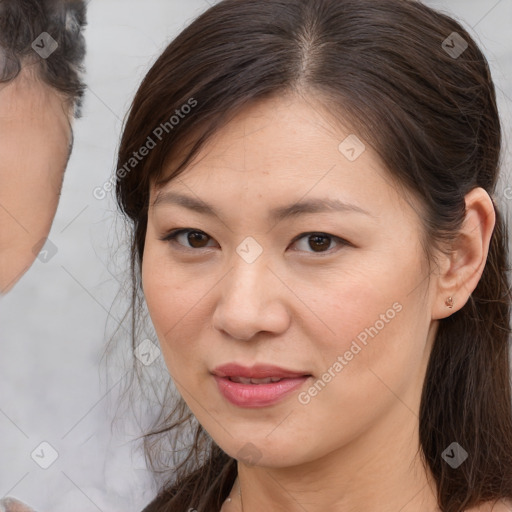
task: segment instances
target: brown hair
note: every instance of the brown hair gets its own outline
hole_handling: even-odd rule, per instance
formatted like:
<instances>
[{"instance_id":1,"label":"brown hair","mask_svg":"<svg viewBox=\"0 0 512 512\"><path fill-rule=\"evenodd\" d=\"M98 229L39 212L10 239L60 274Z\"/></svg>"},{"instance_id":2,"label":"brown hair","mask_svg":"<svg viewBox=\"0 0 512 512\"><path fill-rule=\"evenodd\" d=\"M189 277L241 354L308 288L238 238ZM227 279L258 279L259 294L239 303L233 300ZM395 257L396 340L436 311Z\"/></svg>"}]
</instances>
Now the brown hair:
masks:
<instances>
[{"instance_id":1,"label":"brown hair","mask_svg":"<svg viewBox=\"0 0 512 512\"><path fill-rule=\"evenodd\" d=\"M316 98L377 153L393 178L421 201L426 255L431 262L433 251L456 237L465 215L465 195L477 186L485 189L494 201L501 154L501 129L494 88L487 60L465 29L455 19L412 0L223 0L202 14L175 38L152 67L137 92L125 125L118 156L118 168L126 164L156 130L168 123L165 135L136 167L117 176L116 193L119 207L128 219L131 231L132 311L132 344L136 348L138 316L143 308L140 274L146 231L150 184L162 184L178 176L212 134L226 124L234 113L251 102L292 91ZM427 369L420 409L420 444L422 460L432 470L437 486L439 507L446 512L459 512L490 500L512 497L512 405L509 358L511 295L507 274L506 222L496 206L496 223L483 276L464 308L441 320ZM147 459L156 474L167 463L155 460L165 453L158 448L161 440L172 444L167 468L176 472L163 483L159 496L146 511L219 511L236 477L236 460L224 453L197 422L181 398L169 413L161 414L144 438ZM442 460L441 453L455 440L468 452L469 458L455 471ZM198 106L171 128L167 120L192 99ZM190 150L171 173L166 166L186 145L186 141L194 142ZM178 439L192 427L195 434L184 455Z\"/></svg>"}]
</instances>

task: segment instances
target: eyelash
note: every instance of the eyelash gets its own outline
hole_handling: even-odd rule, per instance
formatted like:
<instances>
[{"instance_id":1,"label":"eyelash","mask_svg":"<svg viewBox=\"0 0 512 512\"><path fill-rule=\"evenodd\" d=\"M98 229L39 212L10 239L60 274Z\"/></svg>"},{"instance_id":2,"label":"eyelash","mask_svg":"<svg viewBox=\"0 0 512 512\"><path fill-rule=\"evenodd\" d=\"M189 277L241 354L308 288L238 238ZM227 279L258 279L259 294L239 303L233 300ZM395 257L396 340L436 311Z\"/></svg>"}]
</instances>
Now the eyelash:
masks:
<instances>
[{"instance_id":1,"label":"eyelash","mask_svg":"<svg viewBox=\"0 0 512 512\"><path fill-rule=\"evenodd\" d=\"M174 229L159 240L166 242L180 245L182 249L179 250L196 252L202 249L207 249L212 247L195 248L186 247L176 241L176 239L179 235L189 233L198 233L205 236L211 240L213 239L206 234L206 233L200 230L189 228ZM329 238L333 240L338 241L341 246L353 246L351 243L339 237L325 233L319 232L307 232L309 233L304 233L296 237L292 242L292 244L302 239L303 238L316 235L322 237ZM318 252L310 251L302 251L304 252L308 252L319 255L329 255L333 253L332 248L331 250Z\"/></svg>"}]
</instances>

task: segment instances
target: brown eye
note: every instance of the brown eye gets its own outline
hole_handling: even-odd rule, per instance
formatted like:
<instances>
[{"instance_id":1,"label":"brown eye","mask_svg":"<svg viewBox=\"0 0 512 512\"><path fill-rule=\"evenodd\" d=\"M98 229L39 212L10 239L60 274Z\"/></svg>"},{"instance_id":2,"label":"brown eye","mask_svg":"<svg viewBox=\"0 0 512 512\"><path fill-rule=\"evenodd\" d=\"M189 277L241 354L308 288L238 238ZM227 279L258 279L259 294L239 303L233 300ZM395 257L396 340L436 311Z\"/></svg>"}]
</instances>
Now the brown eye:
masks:
<instances>
[{"instance_id":1,"label":"brown eye","mask_svg":"<svg viewBox=\"0 0 512 512\"><path fill-rule=\"evenodd\" d=\"M332 242L336 241L340 245L350 245L348 242L338 237L324 233L307 233L301 235L295 239L294 243L299 241L303 239L307 240L307 245L303 243L303 248L299 249L306 252L323 253L328 252Z\"/></svg>"},{"instance_id":2,"label":"brown eye","mask_svg":"<svg viewBox=\"0 0 512 512\"><path fill-rule=\"evenodd\" d=\"M320 251L329 249L330 243L330 237L326 236L318 235L312 235L309 239L311 248L316 251L316 249L320 250Z\"/></svg>"},{"instance_id":3,"label":"brown eye","mask_svg":"<svg viewBox=\"0 0 512 512\"><path fill-rule=\"evenodd\" d=\"M192 247L197 248L201 248L205 246L203 245L206 240L207 236L204 233L193 231L188 233L186 237L187 241L191 244Z\"/></svg>"},{"instance_id":4,"label":"brown eye","mask_svg":"<svg viewBox=\"0 0 512 512\"><path fill-rule=\"evenodd\" d=\"M170 242L177 243L189 249L201 249L207 247L212 247L205 244L210 237L201 231L189 229L181 229L173 231L164 237L162 240ZM187 235L181 238L185 241L181 242L177 239L182 235Z\"/></svg>"}]
</instances>

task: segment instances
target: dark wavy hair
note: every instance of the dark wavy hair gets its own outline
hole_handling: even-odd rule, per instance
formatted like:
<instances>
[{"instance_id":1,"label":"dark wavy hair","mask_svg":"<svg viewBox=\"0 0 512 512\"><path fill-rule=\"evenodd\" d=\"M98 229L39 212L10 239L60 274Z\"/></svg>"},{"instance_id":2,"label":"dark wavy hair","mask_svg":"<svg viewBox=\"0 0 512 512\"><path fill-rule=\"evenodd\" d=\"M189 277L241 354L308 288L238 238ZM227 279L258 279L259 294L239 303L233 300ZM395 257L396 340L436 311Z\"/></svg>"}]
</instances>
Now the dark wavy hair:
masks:
<instances>
[{"instance_id":1,"label":"dark wavy hair","mask_svg":"<svg viewBox=\"0 0 512 512\"><path fill-rule=\"evenodd\" d=\"M82 29L86 26L86 0L0 0L0 83L12 82L20 73L24 65L33 65L39 77L46 83L63 94L73 104L76 118L80 117L84 93L86 87L82 80L83 62L86 52L86 47ZM41 58L33 49L32 44L44 32L48 33L58 44L57 49L46 59Z\"/></svg>"},{"instance_id":2,"label":"dark wavy hair","mask_svg":"<svg viewBox=\"0 0 512 512\"><path fill-rule=\"evenodd\" d=\"M445 512L459 512L488 501L512 497L512 407L510 363L511 303L506 222L496 203L496 188L499 175L502 135L495 90L487 60L476 43L458 21L415 0L223 0L204 12L175 38L153 65L138 90L126 121L118 155L118 169L132 158L158 126L170 119L179 108L193 98L199 106L179 121L134 169L117 176L115 198L128 224L131 249L131 330L133 349L137 346L138 327L144 313L141 273L151 183L163 184L179 175L212 134L222 128L238 110L253 102L292 91L321 100L328 110L375 150L396 182L421 202L425 256L432 264L434 251L455 238L465 217L465 194L480 186L492 197L496 212L496 223L482 277L465 306L440 322L423 385L419 419L421 459L435 477L439 508ZM147 507L146 512L219 511L237 476L236 461L221 450L194 418L182 398L175 399L169 411L160 414L143 437L146 459L156 475L163 475L157 498ZM471 456L455 471L441 460L442 453L455 439ZM167 164L188 149L170 173ZM170 452L160 448L162 442L170 443ZM140 371L140 364L134 357L135 371Z\"/></svg>"}]
</instances>

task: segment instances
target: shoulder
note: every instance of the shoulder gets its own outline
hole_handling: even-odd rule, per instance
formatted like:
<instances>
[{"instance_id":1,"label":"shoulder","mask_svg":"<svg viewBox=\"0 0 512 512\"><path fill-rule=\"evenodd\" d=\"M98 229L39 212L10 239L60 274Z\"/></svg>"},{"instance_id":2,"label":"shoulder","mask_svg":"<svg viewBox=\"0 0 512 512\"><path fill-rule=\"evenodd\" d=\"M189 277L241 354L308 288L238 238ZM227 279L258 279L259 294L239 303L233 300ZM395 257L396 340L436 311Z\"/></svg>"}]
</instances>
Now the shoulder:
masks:
<instances>
[{"instance_id":1,"label":"shoulder","mask_svg":"<svg viewBox=\"0 0 512 512\"><path fill-rule=\"evenodd\" d=\"M0 500L0 512L35 512L34 510L25 504L15 499L10 497L5 498Z\"/></svg>"}]
</instances>

